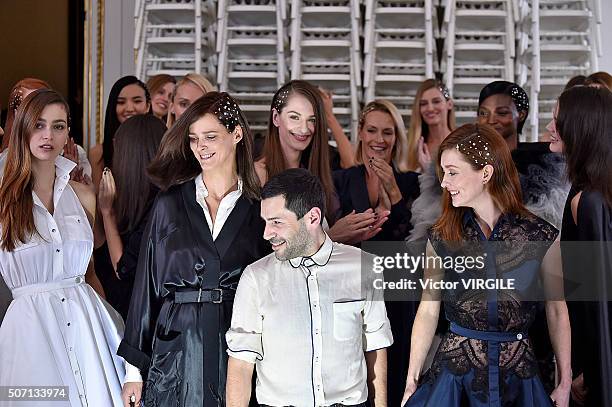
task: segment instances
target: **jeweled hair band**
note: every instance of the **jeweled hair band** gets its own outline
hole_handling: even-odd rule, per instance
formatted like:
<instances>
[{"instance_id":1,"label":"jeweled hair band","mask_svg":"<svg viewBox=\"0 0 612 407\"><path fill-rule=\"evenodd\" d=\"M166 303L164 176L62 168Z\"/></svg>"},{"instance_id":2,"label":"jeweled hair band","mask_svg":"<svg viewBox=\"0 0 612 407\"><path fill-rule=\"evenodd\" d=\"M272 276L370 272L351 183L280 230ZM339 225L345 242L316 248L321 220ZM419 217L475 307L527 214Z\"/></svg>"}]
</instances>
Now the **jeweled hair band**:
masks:
<instances>
[{"instance_id":1,"label":"jeweled hair band","mask_svg":"<svg viewBox=\"0 0 612 407\"><path fill-rule=\"evenodd\" d=\"M240 122L240 110L236 102L226 93L225 93L221 101L216 108L213 113L224 126L228 131L232 132Z\"/></svg>"},{"instance_id":2,"label":"jeweled hair band","mask_svg":"<svg viewBox=\"0 0 612 407\"><path fill-rule=\"evenodd\" d=\"M488 164L493 164L494 161L489 142L484 139L477 133L474 133L462 142L456 145L457 150L468 157L477 165L484 166Z\"/></svg>"}]
</instances>

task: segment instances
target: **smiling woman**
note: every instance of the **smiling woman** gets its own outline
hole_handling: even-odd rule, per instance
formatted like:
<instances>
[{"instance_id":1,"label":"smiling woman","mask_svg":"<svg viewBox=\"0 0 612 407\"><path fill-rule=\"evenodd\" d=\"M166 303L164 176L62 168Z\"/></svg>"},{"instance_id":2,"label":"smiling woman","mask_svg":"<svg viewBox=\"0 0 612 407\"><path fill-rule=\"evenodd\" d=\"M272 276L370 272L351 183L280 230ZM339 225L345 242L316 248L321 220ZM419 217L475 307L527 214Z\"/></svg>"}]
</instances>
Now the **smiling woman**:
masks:
<instances>
[{"instance_id":1,"label":"smiling woman","mask_svg":"<svg viewBox=\"0 0 612 407\"><path fill-rule=\"evenodd\" d=\"M111 166L113 155L113 142L115 133L121 124L130 117L137 114L144 114L148 112L150 108L150 95L146 85L134 76L126 76L119 79L113 86L109 94L104 121L104 133L103 144L98 144L90 149L89 153L89 157L92 167L92 180L97 190L104 167Z\"/></svg>"},{"instance_id":2,"label":"smiling woman","mask_svg":"<svg viewBox=\"0 0 612 407\"><path fill-rule=\"evenodd\" d=\"M567 407L571 380L570 357L570 328L565 300L546 301L548 329L557 362L559 383L549 396L541 380L532 342L526 339L537 312L537 305L527 291L525 281L535 281L551 293L553 282L561 280L559 247L554 242L559 232L551 225L526 210L522 202L519 178L506 142L491 126L468 124L455 130L441 144L437 159L438 173L444 190L442 215L430 231L427 246L428 256L456 256L464 250L463 242L470 243L469 250L473 250L475 242L506 242L507 250L486 249L489 255L484 268L470 270L468 274L473 280L491 279L501 275L521 276L516 289L508 289L495 285L476 290L460 286L456 291L425 289L413 325L411 351L405 391L402 403L404 407L419 407L433 404L445 407L468 405L515 405L548 406L553 404ZM432 344L442 299L450 326L437 349L430 370L423 372L425 359ZM454 273L453 268L425 266L424 278L446 279ZM536 242L543 245L539 250L525 250L518 242Z\"/></svg>"},{"instance_id":3,"label":"smiling woman","mask_svg":"<svg viewBox=\"0 0 612 407\"><path fill-rule=\"evenodd\" d=\"M154 115L165 123L171 99L175 88L176 80L173 76L166 74L160 74L149 78L146 85L151 95L151 108Z\"/></svg>"},{"instance_id":4,"label":"smiling woman","mask_svg":"<svg viewBox=\"0 0 612 407\"><path fill-rule=\"evenodd\" d=\"M327 210L325 215L329 223L333 225L338 205L336 200L329 161L328 140L323 102L319 90L307 81L293 80L282 86L275 94L272 101L268 127L268 134L266 138L262 156L258 158L255 166L261 185L265 184L268 179L289 168L306 168L321 181L326 197Z\"/></svg>"},{"instance_id":5,"label":"smiling woman","mask_svg":"<svg viewBox=\"0 0 612 407\"><path fill-rule=\"evenodd\" d=\"M353 244L359 244L366 240L387 241L401 241L407 236L411 228L411 206L419 191L417 172L408 171L407 137L403 120L398 110L389 100L376 100L367 104L361 113L359 123L358 144L355 155L355 161L360 164L351 168L334 172L334 180L340 200L342 218L333 226L329 233L332 240ZM410 345L410 326L406 323L414 318L413 304L409 302L386 302L387 310L393 332L394 343L388 350L388 389L389 405L398 405L404 386L403 380L407 367L407 357L406 352Z\"/></svg>"},{"instance_id":6,"label":"smiling woman","mask_svg":"<svg viewBox=\"0 0 612 407\"><path fill-rule=\"evenodd\" d=\"M117 353L138 369L128 371L123 393L124 401L134 394L139 405L143 387L140 372L148 372L145 388L145 405L216 405L224 397L227 360L227 346L223 334L230 326L234 294L242 272L246 266L269 253L270 248L263 238L264 224L260 216L259 185L252 162L252 137L245 118L238 105L227 93L210 92L190 105L163 137L159 152L149 168L149 175L161 190L152 208L150 220L143 234L144 249L140 254L132 298L126 324L126 334Z\"/></svg>"},{"instance_id":7,"label":"smiling woman","mask_svg":"<svg viewBox=\"0 0 612 407\"><path fill-rule=\"evenodd\" d=\"M356 231L352 229L355 224L360 224L364 219L359 218L352 222L339 221L330 231L333 240L352 244L356 244L366 240L376 240L389 241L402 240L409 234L411 217L410 208L418 193L418 174L407 170L407 140L404 123L398 110L392 103L386 100L376 100L367 104L360 114L358 140L355 156L355 161L358 165L348 169L334 172L334 181L340 201L341 216L355 216L376 218L375 227L366 222Z\"/></svg>"},{"instance_id":8,"label":"smiling woman","mask_svg":"<svg viewBox=\"0 0 612 407\"><path fill-rule=\"evenodd\" d=\"M408 167L411 171L423 172L427 170L432 158L435 154L440 143L455 127L455 121L454 104L444 83L436 79L427 79L420 85L414 100L408 134L408 151L407 155Z\"/></svg>"}]
</instances>

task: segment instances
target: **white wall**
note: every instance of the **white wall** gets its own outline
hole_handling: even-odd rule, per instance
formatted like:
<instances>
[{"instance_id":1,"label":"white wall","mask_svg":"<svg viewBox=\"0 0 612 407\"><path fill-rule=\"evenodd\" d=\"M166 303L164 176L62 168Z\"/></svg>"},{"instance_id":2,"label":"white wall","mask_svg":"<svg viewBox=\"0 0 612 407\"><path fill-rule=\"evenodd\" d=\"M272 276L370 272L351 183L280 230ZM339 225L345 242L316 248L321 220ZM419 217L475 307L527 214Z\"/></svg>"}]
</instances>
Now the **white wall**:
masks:
<instances>
[{"instance_id":1,"label":"white wall","mask_svg":"<svg viewBox=\"0 0 612 407\"><path fill-rule=\"evenodd\" d=\"M610 40L612 37L612 24L609 23L612 21L612 0L601 0L602 6L602 19L601 30L602 46L603 56L599 60L599 70L610 72L612 73L612 43Z\"/></svg>"},{"instance_id":2,"label":"white wall","mask_svg":"<svg viewBox=\"0 0 612 407\"><path fill-rule=\"evenodd\" d=\"M135 0L105 0L105 22L104 45L104 109L111 88L115 81L121 77L128 75L133 75L135 71L135 65L133 44L134 38L134 16Z\"/></svg>"}]
</instances>

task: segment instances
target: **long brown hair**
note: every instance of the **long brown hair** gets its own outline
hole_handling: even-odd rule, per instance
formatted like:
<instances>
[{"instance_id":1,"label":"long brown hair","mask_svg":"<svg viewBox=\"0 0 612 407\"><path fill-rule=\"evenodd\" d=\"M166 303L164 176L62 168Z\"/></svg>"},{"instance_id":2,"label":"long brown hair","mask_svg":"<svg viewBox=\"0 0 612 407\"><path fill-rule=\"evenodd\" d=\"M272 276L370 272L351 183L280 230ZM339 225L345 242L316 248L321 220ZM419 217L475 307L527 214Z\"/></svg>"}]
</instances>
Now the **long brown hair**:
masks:
<instances>
[{"instance_id":1,"label":"long brown hair","mask_svg":"<svg viewBox=\"0 0 612 407\"><path fill-rule=\"evenodd\" d=\"M32 172L32 160L29 142L38 120L46 106L58 103L64 107L69 123L69 108L67 103L58 92L48 89L40 89L33 92L25 98L17 110L3 176L0 185L0 248L7 251L13 251L19 242L25 243L36 231L33 212L33 201L32 194L34 183L34 176Z\"/></svg>"},{"instance_id":2,"label":"long brown hair","mask_svg":"<svg viewBox=\"0 0 612 407\"><path fill-rule=\"evenodd\" d=\"M438 89L446 101L450 100L450 96L448 90L443 82L437 79L427 79L419 86L413 103L408 132L408 140L407 163L409 171L415 171L419 168L418 153L418 143L421 136L426 139L429 133L429 128L427 124L422 118L420 111L420 103L424 93L428 90L434 88ZM447 125L449 130L454 130L456 126L455 112L453 107L447 114ZM420 169L423 171L426 169Z\"/></svg>"},{"instance_id":3,"label":"long brown hair","mask_svg":"<svg viewBox=\"0 0 612 407\"><path fill-rule=\"evenodd\" d=\"M23 99L23 90L26 89L30 90L45 89L50 89L50 85L46 82L40 79L34 78L24 78L14 85L9 95L8 108L6 122L4 129L5 133L2 140L2 146L0 151L8 147L10 140L10 136L16 112Z\"/></svg>"},{"instance_id":4,"label":"long brown hair","mask_svg":"<svg viewBox=\"0 0 612 407\"><path fill-rule=\"evenodd\" d=\"M129 118L119 126L114 139L114 151L112 169L115 179L117 192L114 205L117 216L119 232L124 233L134 230L141 222L147 211L154 197L156 189L152 184L147 174L146 169L157 153L162 138L166 130L165 125L153 115L136 115Z\"/></svg>"},{"instance_id":5,"label":"long brown hair","mask_svg":"<svg viewBox=\"0 0 612 407\"><path fill-rule=\"evenodd\" d=\"M286 160L283 154L278 129L273 122L273 108L280 114L292 95L299 94L305 97L312 105L315 117L315 128L311 143L301 154L301 165L307 169L320 180L326 195L327 215L328 222L333 223L333 217L335 209L334 199L335 189L332 181L325 113L323 103L318 89L310 83L300 80L293 80L282 86L275 94L273 98L269 117L268 132L265 142L263 152L268 179L288 169Z\"/></svg>"},{"instance_id":6,"label":"long brown hair","mask_svg":"<svg viewBox=\"0 0 612 407\"><path fill-rule=\"evenodd\" d=\"M149 167L149 174L154 183L163 191L174 185L180 184L192 179L202 172L202 168L194 156L189 143L189 128L193 123L207 114L211 114L218 118L217 112L222 112L227 110L223 107L226 103L233 104L237 103L227 93L209 92L194 102L179 118L176 122L164 135L157 155ZM243 136L236 148L236 160L238 176L242 179L243 187L242 195L250 199L260 199L260 187L252 159L253 139L246 118L238 106L236 113L238 121L233 128L226 127L229 132L233 131L236 125L241 127Z\"/></svg>"},{"instance_id":7,"label":"long brown hair","mask_svg":"<svg viewBox=\"0 0 612 407\"><path fill-rule=\"evenodd\" d=\"M470 141L475 140L478 136L489 144L488 152L492 155L488 162L493 168L493 174L486 187L496 206L504 213L524 214L528 213L522 201L522 195L519 177L507 144L499 133L489 125L466 124L453 131L440 145L437 160L437 171L439 178L443 179L443 171L441 165L441 158L444 151L454 149L461 153L474 170L482 170L486 164L483 160L476 163L470 156L477 156L483 152L471 147ZM438 233L443 240L450 241L461 241L463 234L463 225L462 221L467 208L453 206L450 194L445 188L442 195L442 214L433 226L433 230ZM461 149L456 147L461 144Z\"/></svg>"}]
</instances>

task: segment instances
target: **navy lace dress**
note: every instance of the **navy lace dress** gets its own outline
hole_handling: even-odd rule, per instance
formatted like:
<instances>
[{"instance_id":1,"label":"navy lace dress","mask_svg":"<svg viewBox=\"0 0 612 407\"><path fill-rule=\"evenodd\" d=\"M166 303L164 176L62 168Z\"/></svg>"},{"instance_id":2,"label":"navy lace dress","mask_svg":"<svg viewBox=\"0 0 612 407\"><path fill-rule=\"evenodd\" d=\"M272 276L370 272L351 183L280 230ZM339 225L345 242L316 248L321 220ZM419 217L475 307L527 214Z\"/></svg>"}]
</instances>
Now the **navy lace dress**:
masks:
<instances>
[{"instance_id":1,"label":"navy lace dress","mask_svg":"<svg viewBox=\"0 0 612 407\"><path fill-rule=\"evenodd\" d=\"M548 248L557 237L558 231L546 221L531 214L522 215L506 214L501 216L487 240L475 219L473 211L468 210L463 219L464 240L471 244L463 246L468 250L486 251L484 267L479 269L474 268L463 272L462 279L481 278L516 279L516 289L465 289L461 283L454 290L442 290L442 296L446 317L451 325L450 331L444 335L431 367L423 376L417 390L406 403L407 407L420 406L436 407L447 406L553 406L552 402L539 377L536 357L527 334L536 314L537 302L524 300L535 286L542 287L539 276L541 262ZM438 256L457 255L434 232L430 231L429 238ZM451 271L444 270L443 280L452 280Z\"/></svg>"}]
</instances>

